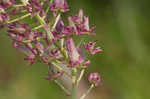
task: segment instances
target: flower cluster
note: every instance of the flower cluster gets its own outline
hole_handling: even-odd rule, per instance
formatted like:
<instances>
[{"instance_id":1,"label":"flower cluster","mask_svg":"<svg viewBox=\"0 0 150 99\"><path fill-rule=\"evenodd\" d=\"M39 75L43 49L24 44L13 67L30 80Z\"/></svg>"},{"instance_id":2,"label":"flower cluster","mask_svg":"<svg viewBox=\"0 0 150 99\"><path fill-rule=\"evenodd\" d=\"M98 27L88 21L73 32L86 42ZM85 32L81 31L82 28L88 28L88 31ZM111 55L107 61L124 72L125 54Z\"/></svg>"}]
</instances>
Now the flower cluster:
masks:
<instances>
[{"instance_id":1,"label":"flower cluster","mask_svg":"<svg viewBox=\"0 0 150 99\"><path fill-rule=\"evenodd\" d=\"M35 14L35 13L39 13L40 16L43 16L45 12L43 9L43 7L39 1L37 0L31 0L31 3L28 3L26 6L28 12L31 13L32 18Z\"/></svg>"},{"instance_id":2,"label":"flower cluster","mask_svg":"<svg viewBox=\"0 0 150 99\"><path fill-rule=\"evenodd\" d=\"M0 23L3 23L7 21L8 19L9 21L9 17L5 10L14 4L14 0L1 0L0 3Z\"/></svg>"},{"instance_id":3,"label":"flower cluster","mask_svg":"<svg viewBox=\"0 0 150 99\"><path fill-rule=\"evenodd\" d=\"M26 55L26 59L25 57L24 60L28 61L31 65L37 62L42 62L50 67L52 67L48 69L48 77L45 78L48 80L56 80L64 75L66 75L72 79L73 86L77 86L83 75L85 70L91 62L88 58L83 55L82 53L85 49L91 55L93 55L97 53L102 52L102 48L101 50L100 47L95 47L96 45L96 41L92 41L83 44L80 42L76 42L81 44L78 48L73 36L82 37L81 35L93 36L97 35L94 32L95 26L90 27L89 22L89 17L85 16L82 9L79 9L79 11L77 15L71 16L68 17L68 24L66 25L63 20L60 14L70 10L66 1L67 0L54 0L50 1L48 0L49 5L47 5L47 9L45 9L44 2L45 1L41 2L37 0L21 0L23 4L17 4L22 6L17 6L14 1L15 0L5 0L7 1L2 0L1 2L0 0L0 22L5 22L7 27L8 27L8 33L9 37L13 40L13 47L17 49ZM25 10L24 11L25 15L23 16L10 21L9 22L10 18L7 11L6 10L10 7L18 7L17 9ZM91 73L88 78L89 82L95 85L97 87L101 80L98 73ZM36 21L35 25L39 25L36 27L30 27L30 23L22 21L20 20L27 18L28 16L32 16L32 21L34 17ZM49 14L51 14L53 19L50 22L45 20L49 18ZM62 67L62 65L72 70L68 72ZM48 13L49 9L51 11ZM83 49L81 46L83 45ZM72 72L72 74L68 73ZM77 79L78 77L79 75L79 79Z\"/></svg>"}]
</instances>

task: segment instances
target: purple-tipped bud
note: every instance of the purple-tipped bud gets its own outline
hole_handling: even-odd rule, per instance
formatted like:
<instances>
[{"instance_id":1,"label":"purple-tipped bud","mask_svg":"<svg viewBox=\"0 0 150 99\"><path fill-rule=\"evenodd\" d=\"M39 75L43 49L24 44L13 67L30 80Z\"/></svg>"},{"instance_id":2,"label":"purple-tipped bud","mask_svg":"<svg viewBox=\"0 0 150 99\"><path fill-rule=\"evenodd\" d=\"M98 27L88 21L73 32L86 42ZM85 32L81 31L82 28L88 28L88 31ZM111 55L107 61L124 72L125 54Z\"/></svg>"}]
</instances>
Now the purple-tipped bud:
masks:
<instances>
[{"instance_id":1,"label":"purple-tipped bud","mask_svg":"<svg viewBox=\"0 0 150 99\"><path fill-rule=\"evenodd\" d=\"M89 60L85 61L84 60L83 66L87 66L92 62Z\"/></svg>"},{"instance_id":2,"label":"purple-tipped bud","mask_svg":"<svg viewBox=\"0 0 150 99\"><path fill-rule=\"evenodd\" d=\"M27 58L24 58L24 60L29 62L30 64L31 65L35 63L36 61L35 55L34 54L30 54Z\"/></svg>"},{"instance_id":3,"label":"purple-tipped bud","mask_svg":"<svg viewBox=\"0 0 150 99\"><path fill-rule=\"evenodd\" d=\"M43 16L45 12L44 13L43 7L39 1L37 0L32 0L31 4L27 4L27 6L26 7L28 12L30 12L32 17L33 17L35 13L39 13L41 17L42 16Z\"/></svg>"},{"instance_id":4,"label":"purple-tipped bud","mask_svg":"<svg viewBox=\"0 0 150 99\"><path fill-rule=\"evenodd\" d=\"M69 16L68 19L69 23L69 27L72 29L73 33L75 33L77 36L78 34L77 28L74 22L73 21L71 16Z\"/></svg>"},{"instance_id":5,"label":"purple-tipped bud","mask_svg":"<svg viewBox=\"0 0 150 99\"><path fill-rule=\"evenodd\" d=\"M101 80L100 75L99 77L99 73L95 72L96 73L90 73L89 78L88 76L88 81L96 86L98 86L100 84Z\"/></svg>"},{"instance_id":6,"label":"purple-tipped bud","mask_svg":"<svg viewBox=\"0 0 150 99\"><path fill-rule=\"evenodd\" d=\"M50 56L52 57L56 57L60 55L60 54L59 50L50 50Z\"/></svg>"},{"instance_id":7,"label":"purple-tipped bud","mask_svg":"<svg viewBox=\"0 0 150 99\"><path fill-rule=\"evenodd\" d=\"M63 72L58 72L60 71L54 72L53 68L52 70L49 70L48 75L48 77L46 77L46 80L51 80L56 79L62 76L63 74Z\"/></svg>"},{"instance_id":8,"label":"purple-tipped bud","mask_svg":"<svg viewBox=\"0 0 150 99\"><path fill-rule=\"evenodd\" d=\"M64 26L64 24L62 20L59 20L56 26L56 30L57 32L61 32L63 30Z\"/></svg>"},{"instance_id":9,"label":"purple-tipped bud","mask_svg":"<svg viewBox=\"0 0 150 99\"><path fill-rule=\"evenodd\" d=\"M18 22L14 23L8 26L9 28L8 32L13 33L11 32L21 34L26 34L26 32L30 32L30 28L27 24L23 23L19 22L21 23L16 23Z\"/></svg>"},{"instance_id":10,"label":"purple-tipped bud","mask_svg":"<svg viewBox=\"0 0 150 99\"><path fill-rule=\"evenodd\" d=\"M44 47L39 41L35 41L35 46L38 51L42 54L44 53Z\"/></svg>"},{"instance_id":11,"label":"purple-tipped bud","mask_svg":"<svg viewBox=\"0 0 150 99\"><path fill-rule=\"evenodd\" d=\"M4 23L10 19L10 17L5 13L0 13L0 23Z\"/></svg>"},{"instance_id":12,"label":"purple-tipped bud","mask_svg":"<svg viewBox=\"0 0 150 99\"><path fill-rule=\"evenodd\" d=\"M36 59L35 61L35 54L28 48L22 45L17 42L13 42L13 47L14 47L18 50L24 53L24 54L28 57L23 59L27 61L31 64L35 63Z\"/></svg>"},{"instance_id":13,"label":"purple-tipped bud","mask_svg":"<svg viewBox=\"0 0 150 99\"><path fill-rule=\"evenodd\" d=\"M51 11L55 12L60 11L65 12L69 10L68 5L66 1L67 0L53 0L53 2L50 6Z\"/></svg>"},{"instance_id":14,"label":"purple-tipped bud","mask_svg":"<svg viewBox=\"0 0 150 99\"><path fill-rule=\"evenodd\" d=\"M84 14L82 9L79 9L79 11L78 15L75 15L72 19L75 23L80 24L84 21L83 20Z\"/></svg>"},{"instance_id":15,"label":"purple-tipped bud","mask_svg":"<svg viewBox=\"0 0 150 99\"><path fill-rule=\"evenodd\" d=\"M8 34L11 39L15 41L18 41L19 42L24 40L24 36L22 35L20 35L16 33L11 32L13 33L10 33Z\"/></svg>"},{"instance_id":16,"label":"purple-tipped bud","mask_svg":"<svg viewBox=\"0 0 150 99\"><path fill-rule=\"evenodd\" d=\"M72 37L68 38L66 42L68 54L70 58L70 64L73 66L78 65L83 62L84 62L84 60L80 54L79 53L76 47L75 46L73 39L71 38Z\"/></svg>"},{"instance_id":17,"label":"purple-tipped bud","mask_svg":"<svg viewBox=\"0 0 150 99\"><path fill-rule=\"evenodd\" d=\"M77 34L75 35L80 35L87 34L92 36L95 35L93 32L95 28L96 27L91 27L90 29L89 24L89 18L85 16L84 17L83 10L81 9L79 9L79 13L76 15L72 17L68 17L69 25L70 28L73 29L73 33Z\"/></svg>"},{"instance_id":18,"label":"purple-tipped bud","mask_svg":"<svg viewBox=\"0 0 150 99\"><path fill-rule=\"evenodd\" d=\"M32 41L33 39L34 41L35 36L35 32L30 32L29 36L28 34L28 39Z\"/></svg>"},{"instance_id":19,"label":"purple-tipped bud","mask_svg":"<svg viewBox=\"0 0 150 99\"><path fill-rule=\"evenodd\" d=\"M83 25L85 30L88 31L90 30L89 25L89 18L88 17L84 17L84 21Z\"/></svg>"},{"instance_id":20,"label":"purple-tipped bud","mask_svg":"<svg viewBox=\"0 0 150 99\"><path fill-rule=\"evenodd\" d=\"M89 52L89 54L93 55L99 52L102 52L102 49L98 48L100 47L95 48L96 41L92 41L94 42L89 42L88 44L84 44L84 48Z\"/></svg>"}]
</instances>

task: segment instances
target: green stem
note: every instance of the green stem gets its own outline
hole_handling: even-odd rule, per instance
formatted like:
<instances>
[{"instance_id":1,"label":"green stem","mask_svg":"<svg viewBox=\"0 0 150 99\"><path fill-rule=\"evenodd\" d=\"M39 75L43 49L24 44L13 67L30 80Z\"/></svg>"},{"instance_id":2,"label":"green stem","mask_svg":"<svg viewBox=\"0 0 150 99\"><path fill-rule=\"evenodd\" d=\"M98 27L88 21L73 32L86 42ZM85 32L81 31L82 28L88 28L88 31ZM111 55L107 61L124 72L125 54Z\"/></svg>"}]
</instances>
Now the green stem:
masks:
<instances>
[{"instance_id":1,"label":"green stem","mask_svg":"<svg viewBox=\"0 0 150 99\"><path fill-rule=\"evenodd\" d=\"M42 26L42 24L43 24L47 24L46 23L43 18L38 15L40 14L37 14L35 15L38 20Z\"/></svg>"},{"instance_id":2,"label":"green stem","mask_svg":"<svg viewBox=\"0 0 150 99\"><path fill-rule=\"evenodd\" d=\"M15 19L7 22L9 24L23 19L31 15L30 13L29 13L25 15Z\"/></svg>"},{"instance_id":3,"label":"green stem","mask_svg":"<svg viewBox=\"0 0 150 99\"><path fill-rule=\"evenodd\" d=\"M43 25L39 25L39 26L33 28L32 30L37 30L43 27Z\"/></svg>"},{"instance_id":4,"label":"green stem","mask_svg":"<svg viewBox=\"0 0 150 99\"><path fill-rule=\"evenodd\" d=\"M77 70L78 69L74 68L72 70L72 99L77 99L77 81L76 83L77 75Z\"/></svg>"},{"instance_id":5,"label":"green stem","mask_svg":"<svg viewBox=\"0 0 150 99\"><path fill-rule=\"evenodd\" d=\"M77 99L77 86L73 84L72 89L72 99Z\"/></svg>"},{"instance_id":6,"label":"green stem","mask_svg":"<svg viewBox=\"0 0 150 99\"><path fill-rule=\"evenodd\" d=\"M86 69L82 69L79 77L77 81L77 85L78 85L84 74L85 70Z\"/></svg>"},{"instance_id":7,"label":"green stem","mask_svg":"<svg viewBox=\"0 0 150 99\"><path fill-rule=\"evenodd\" d=\"M84 99L91 91L94 87L94 84L92 84L88 90L87 91L87 92L82 95L80 99Z\"/></svg>"},{"instance_id":8,"label":"green stem","mask_svg":"<svg viewBox=\"0 0 150 99\"><path fill-rule=\"evenodd\" d=\"M70 94L69 90L64 87L58 80L54 80L54 82L64 91L67 95L71 95Z\"/></svg>"},{"instance_id":9,"label":"green stem","mask_svg":"<svg viewBox=\"0 0 150 99\"><path fill-rule=\"evenodd\" d=\"M14 5L12 6L16 8L19 7L23 7L25 5L19 4L18 5Z\"/></svg>"}]
</instances>

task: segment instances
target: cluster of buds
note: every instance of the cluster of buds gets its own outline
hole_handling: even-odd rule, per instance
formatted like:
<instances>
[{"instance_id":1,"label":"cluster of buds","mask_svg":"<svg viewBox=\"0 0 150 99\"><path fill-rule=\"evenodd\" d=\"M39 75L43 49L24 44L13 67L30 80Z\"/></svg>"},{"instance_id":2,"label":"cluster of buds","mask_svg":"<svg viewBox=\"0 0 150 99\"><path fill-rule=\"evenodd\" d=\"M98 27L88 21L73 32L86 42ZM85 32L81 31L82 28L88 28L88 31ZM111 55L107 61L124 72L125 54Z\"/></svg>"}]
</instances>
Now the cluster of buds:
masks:
<instances>
[{"instance_id":1,"label":"cluster of buds","mask_svg":"<svg viewBox=\"0 0 150 99\"><path fill-rule=\"evenodd\" d=\"M5 22L9 20L9 17L7 13L6 14L6 9L13 5L14 4L14 0L1 0L0 3L0 23L1 23Z\"/></svg>"},{"instance_id":2,"label":"cluster of buds","mask_svg":"<svg viewBox=\"0 0 150 99\"><path fill-rule=\"evenodd\" d=\"M48 77L46 77L46 79L52 81L56 81L57 79L62 77L62 75L66 75L72 79L72 84L74 89L74 86L77 86L83 75L85 70L90 64L91 63L89 59L83 55L83 50L87 50L88 54L93 55L97 53L102 52L102 48L101 50L100 47L95 47L96 43L96 41L92 41L87 43L78 42L79 47L74 41L74 37L72 36L78 37L82 37L81 35L95 36L96 34L94 32L95 26L90 27L89 22L89 17L85 16L82 9L79 9L79 11L77 15L71 16L68 17L68 24L66 25L63 20L60 14L70 10L66 1L67 0L45 0L41 2L37 0L21 0L23 4L16 4L14 0L5 0L0 1L0 2L0 22L3 22L8 28L8 33L9 37L13 40L13 47L24 53L27 57L23 59L27 61L28 61L31 65L35 63L40 61L48 65ZM24 11L25 15L16 19L9 21L10 18L8 14L7 9L10 7L14 8L17 7ZM91 73L88 79L90 83L96 87L97 86L98 86L101 80L98 73ZM23 19L29 17L27 16L31 16L31 20L35 17L37 21L34 24L39 26L32 28L30 26L31 23L20 21ZM53 18L51 22L46 21L46 20L52 12L52 18ZM67 67L66 68L72 69L70 70L72 71L68 71L63 68L62 65ZM49 4L49 5L45 5L45 3L44 2L50 3ZM72 96L74 97L74 95L72 92ZM82 45L84 46L82 49ZM45 8L47 6L46 10ZM74 99L76 98L71 98Z\"/></svg>"},{"instance_id":3,"label":"cluster of buds","mask_svg":"<svg viewBox=\"0 0 150 99\"><path fill-rule=\"evenodd\" d=\"M37 0L31 0L31 2L26 5L27 10L30 14L31 13L32 18L35 14L36 13L40 13L38 14L42 17L44 14L45 13L43 9L43 5Z\"/></svg>"},{"instance_id":4,"label":"cluster of buds","mask_svg":"<svg viewBox=\"0 0 150 99\"><path fill-rule=\"evenodd\" d=\"M96 86L98 86L101 80L100 75L99 77L99 73L95 72L96 73L91 73L88 78L89 82L95 85Z\"/></svg>"}]
</instances>

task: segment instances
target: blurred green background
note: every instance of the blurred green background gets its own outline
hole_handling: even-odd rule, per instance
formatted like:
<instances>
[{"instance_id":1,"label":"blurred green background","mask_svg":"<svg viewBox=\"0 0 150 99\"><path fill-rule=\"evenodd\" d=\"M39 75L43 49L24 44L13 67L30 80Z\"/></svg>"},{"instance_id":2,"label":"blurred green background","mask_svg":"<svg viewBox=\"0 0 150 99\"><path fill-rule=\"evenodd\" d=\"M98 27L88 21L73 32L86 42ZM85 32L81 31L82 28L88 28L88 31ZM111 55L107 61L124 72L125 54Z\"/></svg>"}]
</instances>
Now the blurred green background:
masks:
<instances>
[{"instance_id":1,"label":"blurred green background","mask_svg":"<svg viewBox=\"0 0 150 99\"><path fill-rule=\"evenodd\" d=\"M86 15L88 15L90 19L90 24L93 24L97 26L96 32L97 36L92 38L98 40L98 44L101 46L104 51L100 54L95 55L90 57L92 62L88 69L88 72L85 73L87 77L88 73L97 71L100 72L102 79L102 85L92 91L93 99L150 99L150 85L150 52L149 54L150 46L150 18L150 1L148 0L68 0L70 7L70 11L68 15L74 14L78 12L78 8L83 8ZM39 63L29 66L23 59L24 55L13 48L11 44L12 42L5 31L0 30L0 99L68 99L57 85L51 82L50 83L43 78L47 75L47 67ZM86 83L88 78L84 78Z\"/></svg>"}]
</instances>

